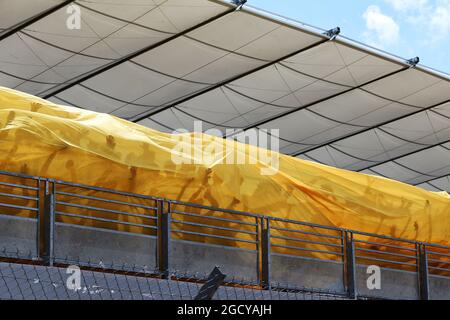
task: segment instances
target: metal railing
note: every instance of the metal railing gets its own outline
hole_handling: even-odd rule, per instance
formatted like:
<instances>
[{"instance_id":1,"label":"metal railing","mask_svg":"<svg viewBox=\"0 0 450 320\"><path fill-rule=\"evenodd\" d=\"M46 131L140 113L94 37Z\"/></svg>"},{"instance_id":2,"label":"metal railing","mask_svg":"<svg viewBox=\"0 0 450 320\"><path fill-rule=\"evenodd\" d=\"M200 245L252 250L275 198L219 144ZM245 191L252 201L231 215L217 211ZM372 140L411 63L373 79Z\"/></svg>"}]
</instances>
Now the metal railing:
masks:
<instances>
[{"instance_id":1,"label":"metal railing","mask_svg":"<svg viewBox=\"0 0 450 320\"><path fill-rule=\"evenodd\" d=\"M131 234L156 239L156 266L161 275L167 275L171 267L170 254L171 243L176 240L235 248L241 248L256 254L257 281L262 288L271 288L271 259L277 256L290 256L341 262L344 270L344 287L349 297L357 298L356 271L358 265L376 264L386 268L416 272L420 299L429 299L429 275L436 275L450 277L450 247L395 238L292 220L236 211L136 194L109 189L89 186L52 179L0 171L0 216L7 216L14 219L23 219L36 222L36 259L50 266L59 259L54 255L55 237L55 227L66 226L92 230L107 230L112 233Z\"/></svg>"}]
</instances>

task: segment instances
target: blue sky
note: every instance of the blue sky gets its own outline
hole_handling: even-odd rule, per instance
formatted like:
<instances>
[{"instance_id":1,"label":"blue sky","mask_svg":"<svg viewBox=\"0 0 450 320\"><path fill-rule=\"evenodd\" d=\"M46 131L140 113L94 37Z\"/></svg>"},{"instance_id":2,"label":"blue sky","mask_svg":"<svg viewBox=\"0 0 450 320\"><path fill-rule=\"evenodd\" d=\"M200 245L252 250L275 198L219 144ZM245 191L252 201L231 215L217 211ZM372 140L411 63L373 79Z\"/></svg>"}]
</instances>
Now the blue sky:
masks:
<instances>
[{"instance_id":1,"label":"blue sky","mask_svg":"<svg viewBox=\"0 0 450 320\"><path fill-rule=\"evenodd\" d=\"M418 56L422 59L420 63L450 74L450 0L315 0L249 0L248 4L279 14L325 29L329 29L340 25L342 34L351 38L387 51L405 58L410 58Z\"/></svg>"}]
</instances>

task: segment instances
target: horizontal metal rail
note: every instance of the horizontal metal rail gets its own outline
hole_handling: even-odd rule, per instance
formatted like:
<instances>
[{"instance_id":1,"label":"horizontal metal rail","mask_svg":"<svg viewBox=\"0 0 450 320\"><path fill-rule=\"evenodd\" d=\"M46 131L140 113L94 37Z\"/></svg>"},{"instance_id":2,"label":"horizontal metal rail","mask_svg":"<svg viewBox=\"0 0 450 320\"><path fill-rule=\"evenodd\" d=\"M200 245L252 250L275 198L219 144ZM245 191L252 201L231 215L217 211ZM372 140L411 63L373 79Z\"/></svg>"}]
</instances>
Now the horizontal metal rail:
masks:
<instances>
[{"instance_id":1,"label":"horizontal metal rail","mask_svg":"<svg viewBox=\"0 0 450 320\"><path fill-rule=\"evenodd\" d=\"M38 188L36 187L29 186L25 185L9 183L5 182L0 182L0 185L3 186L18 188L23 189L27 189L31 190L38 191Z\"/></svg>"},{"instance_id":2,"label":"horizontal metal rail","mask_svg":"<svg viewBox=\"0 0 450 320\"><path fill-rule=\"evenodd\" d=\"M0 203L0 207L4 207L16 209L21 210L25 210L34 211L36 212L40 210L37 208L22 206L18 205L8 204Z\"/></svg>"},{"instance_id":3,"label":"horizontal metal rail","mask_svg":"<svg viewBox=\"0 0 450 320\"><path fill-rule=\"evenodd\" d=\"M169 203L175 205L187 206L188 207L201 209L205 209L209 211L212 211L226 213L254 218L263 217L262 215L255 214L244 212L227 209L223 209L192 203L188 203L179 201L169 200L164 199Z\"/></svg>"},{"instance_id":4,"label":"horizontal metal rail","mask_svg":"<svg viewBox=\"0 0 450 320\"><path fill-rule=\"evenodd\" d=\"M389 260L367 256L356 255L356 258L359 259L382 262L389 264L402 265L414 267L417 267L417 264L407 263L409 262L401 262Z\"/></svg>"},{"instance_id":5,"label":"horizontal metal rail","mask_svg":"<svg viewBox=\"0 0 450 320\"><path fill-rule=\"evenodd\" d=\"M311 252L327 254L340 256L344 256L343 255L341 252L331 251L321 250L317 249L313 249L301 247L299 247L284 245L271 244L271 247L282 248L291 249L295 250Z\"/></svg>"},{"instance_id":6,"label":"horizontal metal rail","mask_svg":"<svg viewBox=\"0 0 450 320\"><path fill-rule=\"evenodd\" d=\"M354 249L357 251L361 251L366 252L392 256L406 258L410 259L417 260L417 256L416 255L414 256L397 253L383 251L372 249L362 248L358 248L358 247Z\"/></svg>"},{"instance_id":7,"label":"horizontal metal rail","mask_svg":"<svg viewBox=\"0 0 450 320\"><path fill-rule=\"evenodd\" d=\"M346 231L345 229L337 228L338 227L325 226L317 224L299 221L292 220L283 218L272 217L262 216L262 217L270 219L272 221L277 222L281 222L299 225L305 226L322 229L335 231L337 232Z\"/></svg>"},{"instance_id":8,"label":"horizontal metal rail","mask_svg":"<svg viewBox=\"0 0 450 320\"><path fill-rule=\"evenodd\" d=\"M305 231L301 230L297 230L286 228L271 226L271 229L276 230L288 232L298 233L320 237L324 237L333 239L337 239L341 240L342 238L342 236L338 236L323 234L312 232Z\"/></svg>"},{"instance_id":9,"label":"horizontal metal rail","mask_svg":"<svg viewBox=\"0 0 450 320\"><path fill-rule=\"evenodd\" d=\"M429 262L433 262L445 264L449 264L450 266L450 261L446 261L434 259L429 258L428 260ZM450 269L449 270L450 272Z\"/></svg>"},{"instance_id":10,"label":"horizontal metal rail","mask_svg":"<svg viewBox=\"0 0 450 320\"><path fill-rule=\"evenodd\" d=\"M220 221L231 223L246 225L253 226L257 226L257 223L254 223L236 220L228 219L221 217L208 216L194 213L184 212L177 210L172 210L169 212L181 215L190 216L198 218L210 219Z\"/></svg>"},{"instance_id":11,"label":"horizontal metal rail","mask_svg":"<svg viewBox=\"0 0 450 320\"><path fill-rule=\"evenodd\" d=\"M439 267L431 266L427 267L430 269L437 270L441 271L450 272L450 269L447 268L447 269Z\"/></svg>"},{"instance_id":12,"label":"horizontal metal rail","mask_svg":"<svg viewBox=\"0 0 450 320\"><path fill-rule=\"evenodd\" d=\"M229 237L216 235L189 231L177 229L171 229L172 233L182 233L192 235L205 237L212 238L220 239L224 240L241 242L248 243L257 244L258 242L253 240L249 240L238 238Z\"/></svg>"},{"instance_id":13,"label":"horizontal metal rail","mask_svg":"<svg viewBox=\"0 0 450 320\"><path fill-rule=\"evenodd\" d=\"M253 235L257 235L257 232L235 229L224 227L217 226L204 224L197 223L180 220L172 219L172 223L189 225L190 226L194 226L202 228L208 228L218 230L233 232Z\"/></svg>"},{"instance_id":14,"label":"horizontal metal rail","mask_svg":"<svg viewBox=\"0 0 450 320\"><path fill-rule=\"evenodd\" d=\"M95 217L76 214L68 213L57 211L55 211L55 214L61 216L66 216L70 217L83 219L88 220L98 221L102 222L120 224L120 225L124 225L154 229L158 229L154 226L140 224L124 221L107 219L105 218Z\"/></svg>"},{"instance_id":15,"label":"horizontal metal rail","mask_svg":"<svg viewBox=\"0 0 450 320\"><path fill-rule=\"evenodd\" d=\"M5 171L0 170L0 175L2 175L14 177L27 179L34 180L47 180L47 178L43 178L41 177L28 175L20 173Z\"/></svg>"},{"instance_id":16,"label":"horizontal metal rail","mask_svg":"<svg viewBox=\"0 0 450 320\"><path fill-rule=\"evenodd\" d=\"M154 239L156 235L150 235L139 233L135 233L127 231L108 229L105 228L101 229L95 227L79 225L65 223L63 222L55 222L56 227L57 226L62 226L71 228L75 228L83 230L87 230L96 231L106 232L114 234L132 236L146 238ZM55 259L57 259L56 256Z\"/></svg>"},{"instance_id":17,"label":"horizontal metal rail","mask_svg":"<svg viewBox=\"0 0 450 320\"><path fill-rule=\"evenodd\" d=\"M104 202L117 204L130 206L135 207L144 208L142 209L156 210L157 208L153 206L148 206L140 204L121 201L117 200L102 198L92 196L82 195L75 194L66 192L56 191L56 195L61 195L78 198L92 200Z\"/></svg>"},{"instance_id":18,"label":"horizontal metal rail","mask_svg":"<svg viewBox=\"0 0 450 320\"><path fill-rule=\"evenodd\" d=\"M164 200L162 199L157 197L147 196L139 194L115 190L99 187L94 186L90 186L82 184L67 182L59 180L49 179L45 179L48 181L53 183L57 185L62 185L70 187L76 187L84 189L92 190L102 192L120 195L149 200Z\"/></svg>"},{"instance_id":19,"label":"horizontal metal rail","mask_svg":"<svg viewBox=\"0 0 450 320\"><path fill-rule=\"evenodd\" d=\"M441 253L431 252L427 252L428 254L428 256L438 256L443 257L450 258L450 254Z\"/></svg>"},{"instance_id":20,"label":"horizontal metal rail","mask_svg":"<svg viewBox=\"0 0 450 320\"><path fill-rule=\"evenodd\" d=\"M360 235L373 238L383 239L393 241L406 243L411 244L415 244L419 243L419 242L412 240L403 239L386 236L383 235L373 234L365 232L353 230L346 230L352 232L355 236L358 235ZM425 243L424 243L422 244L427 244ZM450 247L447 248L450 249Z\"/></svg>"},{"instance_id":21,"label":"horizontal metal rail","mask_svg":"<svg viewBox=\"0 0 450 320\"><path fill-rule=\"evenodd\" d=\"M428 248L428 252L431 254L440 254L445 255L447 254L445 254L443 253L434 251L430 251L430 249L437 248L446 250L450 249L450 247L441 246L437 247L432 245L426 244L427 248ZM447 255L448 256L450 257L450 254Z\"/></svg>"},{"instance_id":22,"label":"horizontal metal rail","mask_svg":"<svg viewBox=\"0 0 450 320\"><path fill-rule=\"evenodd\" d=\"M119 215L131 216L141 218L155 219L157 218L153 216L149 216L141 214L135 214L117 210L102 208L71 203L60 201L56 201L56 204L59 205L73 207L101 212L111 213Z\"/></svg>"},{"instance_id":23,"label":"horizontal metal rail","mask_svg":"<svg viewBox=\"0 0 450 320\"><path fill-rule=\"evenodd\" d=\"M26 196L13 194L5 193L0 192L0 196L3 197L7 197L21 199L28 200L37 201L40 199L37 197Z\"/></svg>"},{"instance_id":24,"label":"horizontal metal rail","mask_svg":"<svg viewBox=\"0 0 450 320\"><path fill-rule=\"evenodd\" d=\"M290 241L300 242L305 243L321 245L325 246L329 246L338 248L342 248L343 246L342 244L338 244L328 243L316 241L309 240L296 238L281 236L271 235L271 238L276 239L280 239Z\"/></svg>"},{"instance_id":25,"label":"horizontal metal rail","mask_svg":"<svg viewBox=\"0 0 450 320\"><path fill-rule=\"evenodd\" d=\"M409 251L416 252L416 249L414 248L405 247L393 245L391 244L380 243L368 241L356 239L353 240L353 241L358 243L362 243L366 244L375 245L381 247L388 247L396 249L408 250Z\"/></svg>"}]
</instances>

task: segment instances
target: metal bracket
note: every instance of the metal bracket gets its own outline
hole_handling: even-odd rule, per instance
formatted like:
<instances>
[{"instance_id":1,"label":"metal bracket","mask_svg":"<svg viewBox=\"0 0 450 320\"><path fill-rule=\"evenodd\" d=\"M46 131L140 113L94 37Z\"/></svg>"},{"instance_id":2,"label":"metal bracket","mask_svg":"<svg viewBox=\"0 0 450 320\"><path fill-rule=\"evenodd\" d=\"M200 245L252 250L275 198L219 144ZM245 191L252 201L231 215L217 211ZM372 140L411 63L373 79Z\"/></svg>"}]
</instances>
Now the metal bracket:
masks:
<instances>
[{"instance_id":1,"label":"metal bracket","mask_svg":"<svg viewBox=\"0 0 450 320\"><path fill-rule=\"evenodd\" d=\"M237 11L241 10L245 3L247 3L247 0L232 0L232 3L237 6L236 11Z\"/></svg>"},{"instance_id":2,"label":"metal bracket","mask_svg":"<svg viewBox=\"0 0 450 320\"><path fill-rule=\"evenodd\" d=\"M420 60L420 58L419 57L415 57L415 58L410 59L405 62L412 68L418 65L416 64L419 64Z\"/></svg>"},{"instance_id":3,"label":"metal bracket","mask_svg":"<svg viewBox=\"0 0 450 320\"><path fill-rule=\"evenodd\" d=\"M331 29L325 32L324 31L324 35L328 36L330 39L330 41L336 40L334 39L339 35L341 31L340 27L336 27L336 28Z\"/></svg>"},{"instance_id":4,"label":"metal bracket","mask_svg":"<svg viewBox=\"0 0 450 320\"><path fill-rule=\"evenodd\" d=\"M218 289L223 282L223 280L227 277L220 270L217 266L216 266L210 274L206 282L201 288L195 298L195 300L211 300Z\"/></svg>"}]
</instances>

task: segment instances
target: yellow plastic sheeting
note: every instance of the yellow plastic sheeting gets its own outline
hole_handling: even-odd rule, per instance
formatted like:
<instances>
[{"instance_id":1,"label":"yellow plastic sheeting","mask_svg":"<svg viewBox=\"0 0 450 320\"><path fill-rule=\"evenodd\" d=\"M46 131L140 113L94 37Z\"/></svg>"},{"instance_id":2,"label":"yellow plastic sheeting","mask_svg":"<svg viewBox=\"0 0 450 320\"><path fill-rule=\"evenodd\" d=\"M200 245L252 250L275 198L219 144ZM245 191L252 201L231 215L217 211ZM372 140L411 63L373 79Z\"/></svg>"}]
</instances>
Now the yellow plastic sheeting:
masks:
<instances>
[{"instance_id":1,"label":"yellow plastic sheeting","mask_svg":"<svg viewBox=\"0 0 450 320\"><path fill-rule=\"evenodd\" d=\"M181 137L189 136L197 142L197 151L192 154L181 154L187 160L197 158L213 143L226 147L236 147L234 142L202 134L165 134L112 116L59 105L9 89L0 87L0 170L17 172L124 191L231 209L308 222L329 226L333 226L407 239L450 245L450 197L445 193L435 193L387 179L343 170L283 155L279 155L279 171L273 175L261 175L261 169L268 168L264 163L233 165L221 164L218 159L226 156L225 152L217 159L206 164L175 164L172 160L172 151L178 147ZM255 147L246 145L242 151L250 157ZM118 225L117 229L132 228Z\"/></svg>"}]
</instances>

